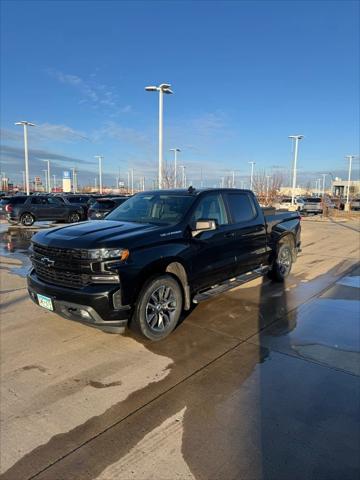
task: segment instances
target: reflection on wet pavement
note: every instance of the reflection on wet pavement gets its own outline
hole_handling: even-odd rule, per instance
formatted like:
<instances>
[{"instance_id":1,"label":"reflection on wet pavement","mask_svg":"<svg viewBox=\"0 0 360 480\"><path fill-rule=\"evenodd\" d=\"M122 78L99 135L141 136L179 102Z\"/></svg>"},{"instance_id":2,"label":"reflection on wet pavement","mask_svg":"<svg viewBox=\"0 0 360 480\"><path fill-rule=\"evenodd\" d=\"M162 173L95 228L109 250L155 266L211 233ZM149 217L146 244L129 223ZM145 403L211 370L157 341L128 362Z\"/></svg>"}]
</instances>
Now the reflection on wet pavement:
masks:
<instances>
[{"instance_id":1,"label":"reflection on wet pavement","mask_svg":"<svg viewBox=\"0 0 360 480\"><path fill-rule=\"evenodd\" d=\"M9 269L11 272L21 276L26 276L31 265L29 258L29 253L28 251L32 236L41 228L46 228L47 226L28 227L14 226L9 226L5 224L0 224L0 255L21 261L21 265L4 266Z\"/></svg>"},{"instance_id":2,"label":"reflection on wet pavement","mask_svg":"<svg viewBox=\"0 0 360 480\"><path fill-rule=\"evenodd\" d=\"M60 430L63 423L58 413L71 376L49 388L46 384L35 393L42 402L40 411L50 410L48 439L33 441L26 451L14 458L3 478L18 480L35 475L38 480L71 479L76 474L76 480L160 480L179 479L214 480L281 480L310 478L316 480L358 479L360 438L358 429L359 395L359 379L356 375L359 362L358 288L354 287L358 271L347 272L356 263L346 258L325 257L319 266L318 252L300 257L286 284L273 284L264 278L196 306L166 342L152 343L129 334L124 338L102 337L103 349L123 352L126 362L131 362L134 345L144 347L154 357L164 357L168 363L165 376L125 395L126 381L119 388L125 396L121 400L115 395L113 404L102 413L96 413L66 429ZM61 351L59 344L64 321L39 321L34 317L34 324L47 340L57 327L51 343L59 348L57 364L72 371L72 365L78 362L79 354L86 360L90 353L90 340L98 336L89 332L86 340L81 335L74 350ZM99 399L96 395L113 389L94 389L83 392L83 405L98 405ZM39 419L30 400L24 425L39 428ZM41 365L48 360L35 352L29 365ZM324 258L331 248L338 249L335 238L328 236L331 247L322 245ZM107 384L115 379L108 378L103 368L97 381ZM135 365L134 376L140 375L143 367ZM50 400L56 405L51 411ZM118 380L123 367L119 366Z\"/></svg>"},{"instance_id":3,"label":"reflection on wet pavement","mask_svg":"<svg viewBox=\"0 0 360 480\"><path fill-rule=\"evenodd\" d=\"M254 337L249 341L254 341L273 350L310 359L317 362L355 374L360 375L360 289L356 287L358 275L349 276L344 277L314 300L298 308Z\"/></svg>"}]
</instances>

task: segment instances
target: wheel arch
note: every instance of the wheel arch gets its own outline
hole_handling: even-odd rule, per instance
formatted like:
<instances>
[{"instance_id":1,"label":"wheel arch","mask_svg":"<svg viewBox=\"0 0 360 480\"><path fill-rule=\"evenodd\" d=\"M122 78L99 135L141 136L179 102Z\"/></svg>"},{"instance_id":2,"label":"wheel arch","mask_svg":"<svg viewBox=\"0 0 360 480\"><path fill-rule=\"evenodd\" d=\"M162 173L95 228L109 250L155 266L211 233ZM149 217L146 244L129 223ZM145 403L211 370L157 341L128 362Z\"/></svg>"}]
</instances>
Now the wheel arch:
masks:
<instances>
[{"instance_id":1,"label":"wheel arch","mask_svg":"<svg viewBox=\"0 0 360 480\"><path fill-rule=\"evenodd\" d=\"M191 306L190 289L186 267L179 259L173 258L164 258L152 263L144 268L139 275L139 279L136 290L134 294L135 299L136 299L144 285L151 279L164 274L169 274L175 278L179 283L183 292L184 304L184 309L189 310Z\"/></svg>"},{"instance_id":2,"label":"wheel arch","mask_svg":"<svg viewBox=\"0 0 360 480\"><path fill-rule=\"evenodd\" d=\"M291 249L292 257L293 262L295 262L297 257L296 244L296 239L295 234L291 231L287 231L282 234L278 239L276 243L276 256L280 246L285 243L289 243Z\"/></svg>"}]
</instances>

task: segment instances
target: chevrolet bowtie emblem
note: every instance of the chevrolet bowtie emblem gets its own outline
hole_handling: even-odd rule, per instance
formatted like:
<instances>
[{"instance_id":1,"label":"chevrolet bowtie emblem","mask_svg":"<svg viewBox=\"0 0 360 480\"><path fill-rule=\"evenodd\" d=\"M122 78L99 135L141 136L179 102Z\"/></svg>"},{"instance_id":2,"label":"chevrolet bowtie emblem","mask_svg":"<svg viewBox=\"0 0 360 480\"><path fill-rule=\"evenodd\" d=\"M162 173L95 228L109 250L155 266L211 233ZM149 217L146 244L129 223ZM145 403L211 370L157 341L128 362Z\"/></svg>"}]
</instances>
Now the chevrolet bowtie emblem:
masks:
<instances>
[{"instance_id":1,"label":"chevrolet bowtie emblem","mask_svg":"<svg viewBox=\"0 0 360 480\"><path fill-rule=\"evenodd\" d=\"M42 257L41 260L41 261L45 266L50 268L50 267L54 266L55 262L55 261L50 259L46 257Z\"/></svg>"}]
</instances>

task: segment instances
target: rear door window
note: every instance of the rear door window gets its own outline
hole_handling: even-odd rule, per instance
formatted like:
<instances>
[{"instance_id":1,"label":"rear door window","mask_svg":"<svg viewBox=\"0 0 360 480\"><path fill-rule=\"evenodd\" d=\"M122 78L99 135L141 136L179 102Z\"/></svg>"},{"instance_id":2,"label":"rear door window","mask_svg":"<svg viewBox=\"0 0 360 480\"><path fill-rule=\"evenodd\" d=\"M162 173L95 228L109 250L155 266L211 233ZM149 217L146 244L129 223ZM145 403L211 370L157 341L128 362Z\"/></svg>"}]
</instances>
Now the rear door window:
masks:
<instances>
[{"instance_id":1,"label":"rear door window","mask_svg":"<svg viewBox=\"0 0 360 480\"><path fill-rule=\"evenodd\" d=\"M227 200L231 215L233 223L240 223L244 222L249 221L255 218L256 214L256 209L252 200L248 194L244 193L237 193L227 193Z\"/></svg>"},{"instance_id":2,"label":"rear door window","mask_svg":"<svg viewBox=\"0 0 360 480\"><path fill-rule=\"evenodd\" d=\"M47 203L53 205L57 206L61 206L61 200L60 202L57 198L53 197L47 197Z\"/></svg>"}]
</instances>

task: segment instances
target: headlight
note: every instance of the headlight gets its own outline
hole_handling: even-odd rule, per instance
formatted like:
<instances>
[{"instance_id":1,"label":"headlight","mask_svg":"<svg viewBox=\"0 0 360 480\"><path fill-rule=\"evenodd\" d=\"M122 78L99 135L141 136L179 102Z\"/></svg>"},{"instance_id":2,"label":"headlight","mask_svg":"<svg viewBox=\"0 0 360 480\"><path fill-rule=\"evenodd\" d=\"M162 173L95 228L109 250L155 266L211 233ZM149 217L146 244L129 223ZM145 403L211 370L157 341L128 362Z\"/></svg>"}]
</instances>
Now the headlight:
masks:
<instances>
[{"instance_id":1,"label":"headlight","mask_svg":"<svg viewBox=\"0 0 360 480\"><path fill-rule=\"evenodd\" d=\"M85 252L84 253L87 258L93 260L120 259L118 260L125 261L129 256L129 250L125 249L107 248L102 248L100 249L91 249Z\"/></svg>"}]
</instances>

